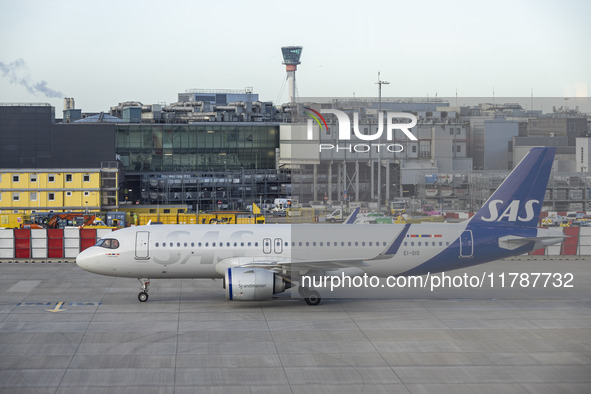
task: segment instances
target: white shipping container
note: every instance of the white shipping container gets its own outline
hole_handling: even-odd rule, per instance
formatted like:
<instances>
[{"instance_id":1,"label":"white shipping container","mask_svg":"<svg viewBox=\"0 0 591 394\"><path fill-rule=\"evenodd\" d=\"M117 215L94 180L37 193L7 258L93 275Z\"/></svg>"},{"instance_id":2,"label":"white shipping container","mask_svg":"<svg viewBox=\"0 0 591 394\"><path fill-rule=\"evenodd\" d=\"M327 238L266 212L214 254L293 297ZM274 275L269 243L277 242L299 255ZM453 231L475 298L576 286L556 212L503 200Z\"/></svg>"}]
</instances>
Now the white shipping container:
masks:
<instances>
[{"instance_id":1,"label":"white shipping container","mask_svg":"<svg viewBox=\"0 0 591 394\"><path fill-rule=\"evenodd\" d=\"M12 229L0 229L0 239L10 239L14 238L14 233Z\"/></svg>"},{"instance_id":2,"label":"white shipping container","mask_svg":"<svg viewBox=\"0 0 591 394\"><path fill-rule=\"evenodd\" d=\"M547 251L546 255L551 256L556 256L560 255L561 245L559 244L557 245L551 245L547 247Z\"/></svg>"},{"instance_id":3,"label":"white shipping container","mask_svg":"<svg viewBox=\"0 0 591 394\"><path fill-rule=\"evenodd\" d=\"M583 210L583 203L570 203L569 207L570 209L578 212Z\"/></svg>"},{"instance_id":4,"label":"white shipping container","mask_svg":"<svg viewBox=\"0 0 591 394\"><path fill-rule=\"evenodd\" d=\"M79 248L65 248L64 251L64 257L67 258L75 258L78 256L79 252Z\"/></svg>"},{"instance_id":5,"label":"white shipping container","mask_svg":"<svg viewBox=\"0 0 591 394\"><path fill-rule=\"evenodd\" d=\"M581 237L587 236L591 236L591 227L581 227L580 229L580 233L579 233Z\"/></svg>"},{"instance_id":6,"label":"white shipping container","mask_svg":"<svg viewBox=\"0 0 591 394\"><path fill-rule=\"evenodd\" d=\"M65 228L64 231L64 238L80 238L80 233L79 228Z\"/></svg>"},{"instance_id":7,"label":"white shipping container","mask_svg":"<svg viewBox=\"0 0 591 394\"><path fill-rule=\"evenodd\" d=\"M48 253L47 248L33 248L32 251L32 258L46 258L48 257Z\"/></svg>"},{"instance_id":8,"label":"white shipping container","mask_svg":"<svg viewBox=\"0 0 591 394\"><path fill-rule=\"evenodd\" d=\"M34 239L31 239L31 247L34 248L43 248L47 249L47 241L46 237L45 239L32 238Z\"/></svg>"},{"instance_id":9,"label":"white shipping container","mask_svg":"<svg viewBox=\"0 0 591 394\"><path fill-rule=\"evenodd\" d=\"M97 239L103 238L105 236L112 232L112 229L97 229Z\"/></svg>"},{"instance_id":10,"label":"white shipping container","mask_svg":"<svg viewBox=\"0 0 591 394\"><path fill-rule=\"evenodd\" d=\"M5 239L0 238L0 248L14 248L14 239L10 239L4 238Z\"/></svg>"},{"instance_id":11,"label":"white shipping container","mask_svg":"<svg viewBox=\"0 0 591 394\"><path fill-rule=\"evenodd\" d=\"M47 230L45 229L31 229L31 238L34 239L42 239L42 238L46 239L47 237Z\"/></svg>"},{"instance_id":12,"label":"white shipping container","mask_svg":"<svg viewBox=\"0 0 591 394\"><path fill-rule=\"evenodd\" d=\"M64 247L69 248L79 248L80 244L80 240L79 239L69 238L65 238L64 241Z\"/></svg>"},{"instance_id":13,"label":"white shipping container","mask_svg":"<svg viewBox=\"0 0 591 394\"><path fill-rule=\"evenodd\" d=\"M579 255L586 256L587 256L591 255L591 245L580 245L579 248Z\"/></svg>"},{"instance_id":14,"label":"white shipping container","mask_svg":"<svg viewBox=\"0 0 591 394\"><path fill-rule=\"evenodd\" d=\"M572 200L582 200L583 198L583 190L578 189L574 189L569 191L569 199Z\"/></svg>"},{"instance_id":15,"label":"white shipping container","mask_svg":"<svg viewBox=\"0 0 591 394\"><path fill-rule=\"evenodd\" d=\"M14 249L12 248L0 248L0 258L14 258Z\"/></svg>"},{"instance_id":16,"label":"white shipping container","mask_svg":"<svg viewBox=\"0 0 591 394\"><path fill-rule=\"evenodd\" d=\"M590 246L591 246L591 236L580 236L579 241L579 245Z\"/></svg>"}]
</instances>

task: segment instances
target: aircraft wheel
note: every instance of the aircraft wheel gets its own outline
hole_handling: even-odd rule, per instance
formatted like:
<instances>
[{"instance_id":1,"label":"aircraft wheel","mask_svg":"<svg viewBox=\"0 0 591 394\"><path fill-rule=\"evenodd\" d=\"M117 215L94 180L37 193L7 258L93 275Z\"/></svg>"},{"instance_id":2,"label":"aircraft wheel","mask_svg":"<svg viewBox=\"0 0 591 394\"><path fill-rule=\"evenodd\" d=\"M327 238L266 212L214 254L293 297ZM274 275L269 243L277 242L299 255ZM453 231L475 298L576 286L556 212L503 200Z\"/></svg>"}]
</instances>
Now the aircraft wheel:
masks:
<instances>
[{"instance_id":1,"label":"aircraft wheel","mask_svg":"<svg viewBox=\"0 0 591 394\"><path fill-rule=\"evenodd\" d=\"M321 300L321 298L318 292L313 290L311 292L310 290L305 300L305 301L307 304L312 306L320 304Z\"/></svg>"},{"instance_id":2,"label":"aircraft wheel","mask_svg":"<svg viewBox=\"0 0 591 394\"><path fill-rule=\"evenodd\" d=\"M138 295L138 300L141 302L146 302L148 299L148 293L144 292L140 292Z\"/></svg>"},{"instance_id":3,"label":"aircraft wheel","mask_svg":"<svg viewBox=\"0 0 591 394\"><path fill-rule=\"evenodd\" d=\"M310 291L307 287L303 287L299 286L297 290L299 295L304 298L305 298L309 295Z\"/></svg>"}]
</instances>

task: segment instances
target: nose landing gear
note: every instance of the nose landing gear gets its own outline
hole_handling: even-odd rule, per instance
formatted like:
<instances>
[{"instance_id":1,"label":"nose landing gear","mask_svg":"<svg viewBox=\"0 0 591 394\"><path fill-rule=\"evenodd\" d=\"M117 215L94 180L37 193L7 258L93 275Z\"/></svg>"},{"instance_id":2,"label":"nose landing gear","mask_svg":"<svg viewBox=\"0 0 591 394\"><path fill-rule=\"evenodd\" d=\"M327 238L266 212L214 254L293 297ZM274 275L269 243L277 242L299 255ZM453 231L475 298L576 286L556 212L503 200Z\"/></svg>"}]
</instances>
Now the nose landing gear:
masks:
<instances>
[{"instance_id":1,"label":"nose landing gear","mask_svg":"<svg viewBox=\"0 0 591 394\"><path fill-rule=\"evenodd\" d=\"M149 299L148 293L148 289L150 282L151 281L147 278L138 278L138 280L141 284L141 290L142 290L138 295L138 300L141 302L145 302Z\"/></svg>"}]
</instances>

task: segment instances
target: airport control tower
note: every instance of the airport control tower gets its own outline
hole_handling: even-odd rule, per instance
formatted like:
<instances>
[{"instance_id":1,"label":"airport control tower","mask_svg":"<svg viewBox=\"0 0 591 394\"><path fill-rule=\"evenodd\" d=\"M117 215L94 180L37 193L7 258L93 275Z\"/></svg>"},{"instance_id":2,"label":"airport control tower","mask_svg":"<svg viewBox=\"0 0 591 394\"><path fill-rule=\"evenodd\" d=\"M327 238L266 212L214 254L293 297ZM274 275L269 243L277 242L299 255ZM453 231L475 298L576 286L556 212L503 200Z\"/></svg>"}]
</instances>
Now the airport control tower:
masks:
<instances>
[{"instance_id":1,"label":"airport control tower","mask_svg":"<svg viewBox=\"0 0 591 394\"><path fill-rule=\"evenodd\" d=\"M297 69L297 65L300 64L300 58L303 47L301 46L287 46L281 48L284 62L282 63L286 65L287 78L289 87L289 101L292 107L295 107L295 97L296 93L295 86L295 73Z\"/></svg>"}]
</instances>

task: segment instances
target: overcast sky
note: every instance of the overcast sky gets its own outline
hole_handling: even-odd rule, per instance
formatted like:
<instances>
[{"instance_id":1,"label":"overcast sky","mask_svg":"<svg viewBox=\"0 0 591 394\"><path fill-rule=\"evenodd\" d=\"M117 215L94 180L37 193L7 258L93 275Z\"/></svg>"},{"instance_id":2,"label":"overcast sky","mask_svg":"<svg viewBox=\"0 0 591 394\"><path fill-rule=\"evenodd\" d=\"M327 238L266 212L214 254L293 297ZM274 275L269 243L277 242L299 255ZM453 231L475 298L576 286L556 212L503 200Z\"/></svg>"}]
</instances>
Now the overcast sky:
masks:
<instances>
[{"instance_id":1,"label":"overcast sky","mask_svg":"<svg viewBox=\"0 0 591 394\"><path fill-rule=\"evenodd\" d=\"M280 46L300 45L304 47L297 74L298 96L377 96L377 72L391 84L383 87L383 97L456 96L489 96L521 97L538 96L588 96L591 85L591 19L591 2L582 0L552 1L337 1L164 1L0 0L0 102L50 102L61 114L64 96L75 98L77 107L87 111L108 111L109 107L123 101L132 100L146 103L175 102L179 93L191 88L240 89L251 86L261 99L282 103L287 101L287 86L281 93L285 78Z\"/></svg>"}]
</instances>

